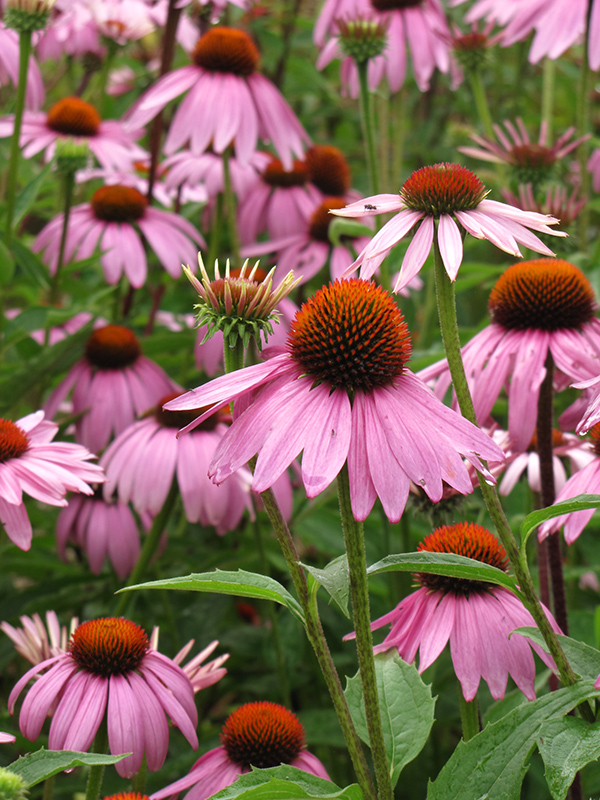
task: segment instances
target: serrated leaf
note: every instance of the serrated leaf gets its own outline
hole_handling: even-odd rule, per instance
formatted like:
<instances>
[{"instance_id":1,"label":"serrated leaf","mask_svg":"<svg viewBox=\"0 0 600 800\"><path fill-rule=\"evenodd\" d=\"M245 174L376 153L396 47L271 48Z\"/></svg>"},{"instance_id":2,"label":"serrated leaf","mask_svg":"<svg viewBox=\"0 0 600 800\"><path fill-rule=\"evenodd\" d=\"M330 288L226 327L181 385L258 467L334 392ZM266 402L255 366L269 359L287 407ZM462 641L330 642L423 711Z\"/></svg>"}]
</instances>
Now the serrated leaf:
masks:
<instances>
[{"instance_id":1,"label":"serrated leaf","mask_svg":"<svg viewBox=\"0 0 600 800\"><path fill-rule=\"evenodd\" d=\"M379 700L386 752L392 784L395 786L404 767L417 756L425 744L434 721L435 700L431 694L431 688L422 681L415 666L404 662L395 651L374 656ZM360 674L348 679L345 694L358 735L368 744L369 740Z\"/></svg>"},{"instance_id":2,"label":"serrated leaf","mask_svg":"<svg viewBox=\"0 0 600 800\"><path fill-rule=\"evenodd\" d=\"M195 573L185 576L171 578L154 581L123 588L117 592L141 589L163 589L208 592L270 600L285 606L304 624L304 617L300 604L279 582L267 576L242 570L234 571L223 571L218 569L210 573Z\"/></svg>"},{"instance_id":3,"label":"serrated leaf","mask_svg":"<svg viewBox=\"0 0 600 800\"><path fill-rule=\"evenodd\" d=\"M46 750L42 749L34 753L20 758L5 769L21 776L27 783L31 787L62 771L79 766L113 765L117 763L130 754L111 755L92 753L86 753L74 751L58 751Z\"/></svg>"},{"instance_id":4,"label":"serrated leaf","mask_svg":"<svg viewBox=\"0 0 600 800\"><path fill-rule=\"evenodd\" d=\"M389 555L367 569L368 575L391 571L402 571L406 572L436 574L471 580L483 581L499 585L518 595L518 591L514 579L503 571L488 564L466 557L454 554L437 553L422 551L421 552Z\"/></svg>"},{"instance_id":5,"label":"serrated leaf","mask_svg":"<svg viewBox=\"0 0 600 800\"><path fill-rule=\"evenodd\" d=\"M320 569L310 566L304 564L302 565L313 577L329 594L345 616L349 619L350 615L348 604L349 600L350 584L347 555L343 554L329 563L324 569Z\"/></svg>"},{"instance_id":6,"label":"serrated leaf","mask_svg":"<svg viewBox=\"0 0 600 800\"><path fill-rule=\"evenodd\" d=\"M591 680L558 690L517 708L496 723L488 724L484 730L467 742L461 741L451 757L442 769L434 782L429 785L427 800L473 800L478 797L490 800L513 800L520 796L520 788L528 767L527 763L534 748L542 727L549 719L563 717L583 700L600 696L600 691L594 690Z\"/></svg>"},{"instance_id":7,"label":"serrated leaf","mask_svg":"<svg viewBox=\"0 0 600 800\"><path fill-rule=\"evenodd\" d=\"M570 499L559 502L545 508L533 512L526 516L521 525L521 549L525 546L528 539L532 532L540 525L547 520L569 513L600 507L600 495L594 494L580 494Z\"/></svg>"},{"instance_id":8,"label":"serrated leaf","mask_svg":"<svg viewBox=\"0 0 600 800\"><path fill-rule=\"evenodd\" d=\"M33 204L43 184L49 176L52 170L53 165L50 163L43 168L37 176L27 184L17 197L15 202L14 223L16 225L20 222Z\"/></svg>"},{"instance_id":9,"label":"serrated leaf","mask_svg":"<svg viewBox=\"0 0 600 800\"><path fill-rule=\"evenodd\" d=\"M557 635L560 644L574 672L582 678L596 680L600 674L600 652L593 647L583 642L564 635ZM520 633L540 646L548 653L548 649L541 633L538 628L530 627L517 628L515 633Z\"/></svg>"},{"instance_id":10,"label":"serrated leaf","mask_svg":"<svg viewBox=\"0 0 600 800\"><path fill-rule=\"evenodd\" d=\"M542 725L537 740L537 744L545 765L545 778L554 800L564 800L577 772L589 763L596 761L600 756L600 723L592 724L582 719L574 717L566 717L560 720L552 720Z\"/></svg>"},{"instance_id":11,"label":"serrated leaf","mask_svg":"<svg viewBox=\"0 0 600 800\"><path fill-rule=\"evenodd\" d=\"M373 228L369 227L350 218L334 217L330 223L328 229L329 238L332 244L337 247L341 245L343 236L354 238L361 236L372 237L374 233Z\"/></svg>"},{"instance_id":12,"label":"serrated leaf","mask_svg":"<svg viewBox=\"0 0 600 800\"><path fill-rule=\"evenodd\" d=\"M283 765L278 767L263 769L253 768L251 772L240 776L234 783L212 796L216 800L296 800L358 800L362 800L363 796L359 787L355 784L342 788L331 782L294 767Z\"/></svg>"}]
</instances>

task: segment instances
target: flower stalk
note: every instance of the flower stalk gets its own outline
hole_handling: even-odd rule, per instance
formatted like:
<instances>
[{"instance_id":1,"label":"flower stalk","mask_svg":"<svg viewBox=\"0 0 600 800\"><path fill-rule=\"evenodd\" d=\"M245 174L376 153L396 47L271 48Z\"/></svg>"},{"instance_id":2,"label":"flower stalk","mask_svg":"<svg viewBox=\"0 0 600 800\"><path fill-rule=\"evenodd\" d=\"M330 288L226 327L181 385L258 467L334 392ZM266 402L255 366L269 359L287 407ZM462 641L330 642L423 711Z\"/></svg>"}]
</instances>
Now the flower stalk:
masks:
<instances>
[{"instance_id":1,"label":"flower stalk","mask_svg":"<svg viewBox=\"0 0 600 800\"><path fill-rule=\"evenodd\" d=\"M239 235L237 228L237 206L235 193L232 185L230 165L231 149L229 145L223 152L222 157L224 184L224 202L229 234L229 244L233 259L236 265L239 259L240 247Z\"/></svg>"},{"instance_id":2,"label":"flower stalk","mask_svg":"<svg viewBox=\"0 0 600 800\"><path fill-rule=\"evenodd\" d=\"M366 555L363 524L356 521L352 512L348 468L345 463L337 477L340 511L348 562L358 660L371 750L380 800L392 800L393 792L386 752L380 712L374 660L366 566Z\"/></svg>"},{"instance_id":3,"label":"flower stalk","mask_svg":"<svg viewBox=\"0 0 600 800\"><path fill-rule=\"evenodd\" d=\"M468 741L480 732L479 706L477 697L471 701L465 700L460 684L459 687L459 699L461 719L463 734L463 739L466 743Z\"/></svg>"},{"instance_id":4,"label":"flower stalk","mask_svg":"<svg viewBox=\"0 0 600 800\"><path fill-rule=\"evenodd\" d=\"M105 769L105 765L91 765L86 788L85 800L98 800L100 793ZM108 734L106 716L101 723L93 743L92 748L92 752L103 754L107 752L108 744Z\"/></svg>"}]
</instances>

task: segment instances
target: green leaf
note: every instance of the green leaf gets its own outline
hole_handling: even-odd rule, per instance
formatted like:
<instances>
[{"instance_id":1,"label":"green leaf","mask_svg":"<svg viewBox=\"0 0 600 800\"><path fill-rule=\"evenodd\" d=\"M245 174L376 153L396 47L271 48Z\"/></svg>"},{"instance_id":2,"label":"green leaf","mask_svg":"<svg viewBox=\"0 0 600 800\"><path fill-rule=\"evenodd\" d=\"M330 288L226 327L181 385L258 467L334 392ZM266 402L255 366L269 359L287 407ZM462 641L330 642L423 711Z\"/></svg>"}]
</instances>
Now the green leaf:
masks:
<instances>
[{"instance_id":1,"label":"green leaf","mask_svg":"<svg viewBox=\"0 0 600 800\"><path fill-rule=\"evenodd\" d=\"M252 769L252 772L242 775L231 785L211 797L221 800L294 800L362 800L363 796L359 787L355 784L342 788L331 782L291 766L283 765L278 767L265 769Z\"/></svg>"},{"instance_id":2,"label":"green leaf","mask_svg":"<svg viewBox=\"0 0 600 800\"><path fill-rule=\"evenodd\" d=\"M442 575L471 580L483 581L499 585L518 595L517 587L513 578L501 570L488 564L466 557L454 554L436 553L423 551L414 553L389 555L367 569L367 573L371 575L391 571L401 571Z\"/></svg>"},{"instance_id":3,"label":"green leaf","mask_svg":"<svg viewBox=\"0 0 600 800\"><path fill-rule=\"evenodd\" d=\"M520 796L520 788L528 767L527 762L535 746L543 725L550 719L564 716L583 700L600 696L600 691L594 690L591 680L558 690L517 708L496 723L488 724L484 730L467 742L461 741L451 757L442 769L434 782L429 785L427 800L471 800L483 798L487 800L513 800Z\"/></svg>"},{"instance_id":4,"label":"green leaf","mask_svg":"<svg viewBox=\"0 0 600 800\"><path fill-rule=\"evenodd\" d=\"M545 521L564 514L600 507L600 495L592 494L580 494L570 499L559 502L540 510L535 511L526 516L521 525L521 548L525 547L527 541L532 532L541 524Z\"/></svg>"},{"instance_id":5,"label":"green leaf","mask_svg":"<svg viewBox=\"0 0 600 800\"><path fill-rule=\"evenodd\" d=\"M320 569L310 566L304 564L302 565L313 577L329 594L345 616L349 619L350 617L348 603L349 599L350 583L347 554L343 554L329 563L324 569Z\"/></svg>"},{"instance_id":6,"label":"green leaf","mask_svg":"<svg viewBox=\"0 0 600 800\"><path fill-rule=\"evenodd\" d=\"M304 624L304 616L298 601L277 581L269 577L243 570L233 571L223 571L218 569L210 573L194 573L187 576L177 577L154 581L123 588L118 592L140 589L163 589L196 591L247 597L274 601L288 608L297 619Z\"/></svg>"},{"instance_id":7,"label":"green leaf","mask_svg":"<svg viewBox=\"0 0 600 800\"><path fill-rule=\"evenodd\" d=\"M49 285L47 268L38 256L25 246L18 240L14 239L11 243L11 249L15 260L27 278L44 290L48 289Z\"/></svg>"},{"instance_id":8,"label":"green leaf","mask_svg":"<svg viewBox=\"0 0 600 800\"><path fill-rule=\"evenodd\" d=\"M15 267L15 262L12 254L8 248L3 238L0 238L0 285L6 285L10 283L14 275Z\"/></svg>"},{"instance_id":9,"label":"green leaf","mask_svg":"<svg viewBox=\"0 0 600 800\"><path fill-rule=\"evenodd\" d=\"M334 246L340 246L342 237L356 237L363 236L372 237L374 233L374 229L358 222L354 219L338 217L334 217L329 226L328 231L329 239Z\"/></svg>"},{"instance_id":10,"label":"green leaf","mask_svg":"<svg viewBox=\"0 0 600 800\"><path fill-rule=\"evenodd\" d=\"M434 721L435 700L431 694L431 688L422 681L415 666L404 662L394 651L375 656L375 667L386 752L392 785L396 784L403 768L418 755L425 744ZM352 678L348 679L345 693L354 723L361 739L369 744L367 725L360 676L359 672Z\"/></svg>"},{"instance_id":11,"label":"green leaf","mask_svg":"<svg viewBox=\"0 0 600 800\"><path fill-rule=\"evenodd\" d=\"M582 719L574 717L566 717L560 720L552 720L542 725L537 740L537 744L545 765L545 777L554 800L564 800L577 772L589 763L596 761L600 756L600 723L592 724Z\"/></svg>"},{"instance_id":12,"label":"green leaf","mask_svg":"<svg viewBox=\"0 0 600 800\"><path fill-rule=\"evenodd\" d=\"M557 635L559 642L571 666L576 674L582 678L596 680L600 674L600 652L593 647L573 638L562 635ZM532 627L522 627L513 632L524 635L548 652L547 646L539 629Z\"/></svg>"},{"instance_id":13,"label":"green leaf","mask_svg":"<svg viewBox=\"0 0 600 800\"><path fill-rule=\"evenodd\" d=\"M29 210L33 204L42 186L51 173L53 165L49 162L41 171L19 194L16 199L15 205L14 224L17 225Z\"/></svg>"},{"instance_id":14,"label":"green leaf","mask_svg":"<svg viewBox=\"0 0 600 800\"><path fill-rule=\"evenodd\" d=\"M34 753L20 758L8 766L8 770L21 776L27 783L31 787L62 771L79 766L113 765L117 763L130 754L109 755L71 751L58 751L46 750L42 749Z\"/></svg>"}]
</instances>

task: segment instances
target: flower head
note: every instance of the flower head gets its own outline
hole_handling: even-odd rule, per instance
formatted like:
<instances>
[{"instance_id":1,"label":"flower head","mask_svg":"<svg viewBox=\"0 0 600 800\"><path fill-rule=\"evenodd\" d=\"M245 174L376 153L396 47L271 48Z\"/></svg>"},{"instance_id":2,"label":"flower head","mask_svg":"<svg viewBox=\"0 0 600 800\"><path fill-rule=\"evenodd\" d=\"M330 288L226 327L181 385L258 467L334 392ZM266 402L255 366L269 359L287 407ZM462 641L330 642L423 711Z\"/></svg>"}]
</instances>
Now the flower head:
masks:
<instances>
[{"instance_id":1,"label":"flower head","mask_svg":"<svg viewBox=\"0 0 600 800\"><path fill-rule=\"evenodd\" d=\"M56 506L67 506L65 497L68 491L92 494L90 483L102 482L105 478L102 469L89 461L93 456L85 447L75 444L52 441L58 430L58 425L45 420L44 411L38 411L14 422L0 418L0 520L11 540L23 550L30 550L32 535L32 529L22 496L24 492L41 502Z\"/></svg>"},{"instance_id":2,"label":"flower head","mask_svg":"<svg viewBox=\"0 0 600 800\"><path fill-rule=\"evenodd\" d=\"M506 387L509 402L508 425L512 448L522 452L529 446L536 426L537 402L541 385L546 373L545 364L549 351L558 371L555 381L556 388L565 388L570 381L597 373L600 348L600 321L595 317L596 303L590 282L576 266L559 259L538 259L519 263L508 268L501 276L490 295L488 306L492 324L476 335L462 350L465 368L478 418L484 425L502 388ZM426 382L437 378L436 395L443 396L451 384L447 364L445 359L421 371L420 375Z\"/></svg>"},{"instance_id":3,"label":"flower head","mask_svg":"<svg viewBox=\"0 0 600 800\"><path fill-rule=\"evenodd\" d=\"M375 647L376 653L396 647L400 656L410 664L420 652L419 669L421 673L435 661L449 640L454 668L467 701L474 700L481 678L485 679L494 700L504 697L509 673L528 699L535 699L535 666L530 647L534 649L549 667L554 667L553 661L541 649L514 632L516 628L536 625L533 619L512 592L486 582L421 573L415 576L421 588L407 597L391 612L371 624L376 629L388 624L392 626L383 643ZM419 551L459 554L507 571L508 562L505 550L492 533L475 523L461 522L436 529L417 547ZM547 609L546 613L555 631L560 631Z\"/></svg>"},{"instance_id":4,"label":"flower head","mask_svg":"<svg viewBox=\"0 0 600 800\"><path fill-rule=\"evenodd\" d=\"M80 417L76 424L76 437L96 453L104 448L112 436L118 434L134 421L136 417L149 409L164 395L173 391L177 387L159 366L144 356L138 339L130 329L116 325L105 325L95 330L87 340L84 358L73 367L65 378L53 392L44 407L49 417L54 415L63 401L73 392L73 412Z\"/></svg>"},{"instance_id":5,"label":"flower head","mask_svg":"<svg viewBox=\"0 0 600 800\"><path fill-rule=\"evenodd\" d=\"M46 611L46 626L36 612L32 617L24 615L19 618L23 628L15 628L5 621L0 624L0 628L13 642L18 653L34 665L67 651L68 642L71 635L78 624L78 618L72 618L69 631L65 626L60 626L56 613L52 611Z\"/></svg>"},{"instance_id":6,"label":"flower head","mask_svg":"<svg viewBox=\"0 0 600 800\"><path fill-rule=\"evenodd\" d=\"M74 631L67 651L44 661L30 669L17 683L10 695L8 705L11 715L19 695L33 676L38 678L23 701L19 722L22 734L32 741L39 736L45 717L54 709L49 736L49 748L85 751L89 748L98 729L106 716L110 753L133 753L115 765L121 777L131 777L139 771L144 755L151 772L160 769L166 757L169 735L166 713L194 748L198 745L196 733L197 716L192 685L179 666L152 648L144 630L133 622L122 618L103 618L82 623Z\"/></svg>"},{"instance_id":7,"label":"flower head","mask_svg":"<svg viewBox=\"0 0 600 800\"><path fill-rule=\"evenodd\" d=\"M188 267L184 267L184 272L198 293L202 302L196 305L198 326L206 325L205 341L218 331L222 331L227 338L228 346L233 347L239 336L246 350L252 338L260 349L262 345L262 337L273 333L272 321L277 321L278 317L276 310L278 303L289 294L301 279L294 280L293 272L289 272L274 290L273 279L275 267L259 282L258 277L259 261L250 270L246 259L241 269L232 271L228 259L226 263L225 274L222 278L217 260L215 264L215 277L212 281L207 273L200 252L198 258L202 281L200 281L193 275Z\"/></svg>"},{"instance_id":8,"label":"flower head","mask_svg":"<svg viewBox=\"0 0 600 800\"><path fill-rule=\"evenodd\" d=\"M314 145L305 153L305 162L311 182L325 195L342 197L348 194L351 186L351 171L347 160L341 151L336 147L329 145Z\"/></svg>"},{"instance_id":9,"label":"flower head","mask_svg":"<svg viewBox=\"0 0 600 800\"><path fill-rule=\"evenodd\" d=\"M227 718L221 732L221 746L208 752L197 761L188 775L153 795L151 800L160 800L192 787L185 800L203 800L234 782L239 775L250 772L252 767L265 768L288 764L322 778L330 779L320 761L307 751L303 727L294 714L284 707L272 702L263 701L243 704Z\"/></svg>"},{"instance_id":10,"label":"flower head","mask_svg":"<svg viewBox=\"0 0 600 800\"><path fill-rule=\"evenodd\" d=\"M419 222L419 226L407 251L394 290L398 291L405 287L421 269L431 249L436 229L441 257L450 280L455 280L463 256L462 229L479 239L487 239L501 249L516 256L521 256L518 242L545 255L554 255L529 228L548 234L567 236L563 232L551 230L548 226L559 223L557 219L532 212L525 212L508 205L487 199L488 190L473 172L457 164L443 163L420 168L408 178L397 195L381 194L352 203L342 209L331 209L333 214L350 217L368 216L397 211L397 215L382 227L349 268L348 272L362 266L361 277L370 278L392 248Z\"/></svg>"},{"instance_id":11,"label":"flower head","mask_svg":"<svg viewBox=\"0 0 600 800\"><path fill-rule=\"evenodd\" d=\"M302 474L308 497L315 497L331 483L347 460L353 511L357 519L366 519L378 495L390 520L398 521L404 509L411 479L425 490L432 499L441 499L444 481L464 493L472 492L472 484L460 453L482 471L479 456L491 460L504 460L500 449L471 424L434 399L428 388L405 367L411 348L407 325L391 296L373 283L353 279L324 286L297 313L285 348L271 348L267 361L218 378L166 405L173 410L211 407L182 431L190 431L219 408L251 391L244 399L244 411L237 416L216 451L209 469L213 480L220 482L258 453L252 489L260 492L271 486L303 449Z\"/></svg>"}]
</instances>

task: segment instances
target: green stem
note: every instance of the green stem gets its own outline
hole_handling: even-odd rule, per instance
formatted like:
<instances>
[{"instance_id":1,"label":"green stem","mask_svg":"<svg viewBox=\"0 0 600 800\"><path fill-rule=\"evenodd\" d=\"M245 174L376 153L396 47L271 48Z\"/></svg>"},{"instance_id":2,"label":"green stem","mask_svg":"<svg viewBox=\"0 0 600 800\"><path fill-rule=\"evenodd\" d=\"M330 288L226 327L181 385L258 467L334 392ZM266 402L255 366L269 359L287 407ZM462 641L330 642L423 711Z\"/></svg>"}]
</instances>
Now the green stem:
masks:
<instances>
[{"instance_id":1,"label":"green stem","mask_svg":"<svg viewBox=\"0 0 600 800\"><path fill-rule=\"evenodd\" d=\"M393 793L381 719L375 669L371 628L364 534L363 524L356 521L352 513L348 469L345 463L337 478L340 511L348 561L357 652L371 750L380 800L392 800Z\"/></svg>"},{"instance_id":2,"label":"green stem","mask_svg":"<svg viewBox=\"0 0 600 800\"><path fill-rule=\"evenodd\" d=\"M19 70L15 105L14 126L11 144L10 158L8 174L7 200L6 235L8 245L12 237L12 229L15 210L18 170L20 155L20 136L25 100L29 59L31 51L31 31L19 33Z\"/></svg>"},{"instance_id":3,"label":"green stem","mask_svg":"<svg viewBox=\"0 0 600 800\"><path fill-rule=\"evenodd\" d=\"M480 122L487 137L493 140L495 139L492 119L481 75L481 71L478 67L468 71L468 75L474 99Z\"/></svg>"},{"instance_id":4,"label":"green stem","mask_svg":"<svg viewBox=\"0 0 600 800\"><path fill-rule=\"evenodd\" d=\"M468 741L480 732L479 711L479 704L476 696L473 701L466 701L462 692L462 688L459 683L459 699L461 719L463 734L463 739L466 743Z\"/></svg>"},{"instance_id":5,"label":"green stem","mask_svg":"<svg viewBox=\"0 0 600 800\"><path fill-rule=\"evenodd\" d=\"M396 191L400 188L402 181L402 172L405 140L407 127L406 123L408 118L407 100L405 87L402 87L392 99L392 128L393 132L392 143L392 191Z\"/></svg>"},{"instance_id":6,"label":"green stem","mask_svg":"<svg viewBox=\"0 0 600 800\"><path fill-rule=\"evenodd\" d=\"M389 133L390 125L390 108L391 104L389 94L380 94L376 94L377 110L378 136L378 149L379 165L378 172L385 191L389 190L390 184L390 137Z\"/></svg>"},{"instance_id":7,"label":"green stem","mask_svg":"<svg viewBox=\"0 0 600 800\"><path fill-rule=\"evenodd\" d=\"M218 258L220 249L223 218L223 195L220 191L216 197L215 211L214 218L211 225L208 254L205 263L210 270Z\"/></svg>"},{"instance_id":8,"label":"green stem","mask_svg":"<svg viewBox=\"0 0 600 800\"><path fill-rule=\"evenodd\" d=\"M58 300L59 296L61 271L64 264L64 257L67 238L69 221L72 204L75 181L75 173L70 171L64 177L64 207L63 222L59 252L57 265L55 273L53 277L50 290L49 301L51 305L55 304Z\"/></svg>"},{"instance_id":9,"label":"green stem","mask_svg":"<svg viewBox=\"0 0 600 800\"><path fill-rule=\"evenodd\" d=\"M374 122L372 110L371 97L368 84L368 61L356 61L359 81L359 104L369 177L370 185L370 193L374 195L379 194L380 188L376 154ZM381 220L376 218L377 227L381 227ZM385 288L389 288L389 278L387 278L387 285L382 282ZM381 276L383 280L383 264Z\"/></svg>"},{"instance_id":10,"label":"green stem","mask_svg":"<svg viewBox=\"0 0 600 800\"><path fill-rule=\"evenodd\" d=\"M578 136L582 136L590 132L589 61L589 39L592 2L589 2L587 13L582 62L579 75L576 110L576 124ZM590 194L591 184L590 180L591 176L587 166L589 154L589 146L587 141L581 143L578 148L578 158L580 167L581 185L581 196L587 200ZM588 239L587 235L590 215L589 205L587 202L578 216L577 222L578 226L579 250L584 253L588 253Z\"/></svg>"},{"instance_id":11,"label":"green stem","mask_svg":"<svg viewBox=\"0 0 600 800\"><path fill-rule=\"evenodd\" d=\"M229 146L223 151L222 156L224 183L224 197L227 220L230 242L229 242L234 266L238 266L240 246L237 225L237 218L236 199L232 185L230 167L230 148Z\"/></svg>"},{"instance_id":12,"label":"green stem","mask_svg":"<svg viewBox=\"0 0 600 800\"><path fill-rule=\"evenodd\" d=\"M174 477L169 493L161 510L153 520L151 528L144 541L140 555L126 583L126 587L135 585L139 582L156 550L166 524L175 504L178 494L177 481ZM126 592L120 595L115 612L115 616L123 616L135 594L131 592Z\"/></svg>"},{"instance_id":13,"label":"green stem","mask_svg":"<svg viewBox=\"0 0 600 800\"><path fill-rule=\"evenodd\" d=\"M224 337L224 365L226 374L242 369L244 365L244 350L242 338L237 336L235 344L232 346L229 345L227 337Z\"/></svg>"},{"instance_id":14,"label":"green stem","mask_svg":"<svg viewBox=\"0 0 600 800\"><path fill-rule=\"evenodd\" d=\"M577 679L543 610L535 590L527 562L525 548L520 552L517 542L506 518L495 487L488 484L478 472L479 483L486 507L514 570L520 589L522 602L533 617L555 662L564 685L574 685ZM456 313L454 285L448 277L441 258L436 230L434 237L434 260L439 319L443 342L450 372L457 399L462 415L473 424L478 425L461 355ZM589 706L583 704L581 708L584 715L591 713Z\"/></svg>"},{"instance_id":15,"label":"green stem","mask_svg":"<svg viewBox=\"0 0 600 800\"><path fill-rule=\"evenodd\" d=\"M542 99L541 102L541 115L542 121L546 123L548 142L552 137L553 112L554 104L555 72L555 60L545 57L543 67Z\"/></svg>"},{"instance_id":16,"label":"green stem","mask_svg":"<svg viewBox=\"0 0 600 800\"><path fill-rule=\"evenodd\" d=\"M132 778L132 792L137 794L144 795L145 793L146 780L148 771L146 758L144 753L144 755L140 769Z\"/></svg>"},{"instance_id":17,"label":"green stem","mask_svg":"<svg viewBox=\"0 0 600 800\"><path fill-rule=\"evenodd\" d=\"M52 800L55 781L56 776L52 776L44 781L43 796L43 800Z\"/></svg>"},{"instance_id":18,"label":"green stem","mask_svg":"<svg viewBox=\"0 0 600 800\"><path fill-rule=\"evenodd\" d=\"M98 800L100 793L104 772L104 765L94 765L90 767L86 789L85 800ZM92 752L103 754L107 752L108 746L108 737L106 716L102 722L94 740L92 748Z\"/></svg>"},{"instance_id":19,"label":"green stem","mask_svg":"<svg viewBox=\"0 0 600 800\"><path fill-rule=\"evenodd\" d=\"M284 556L298 597L305 616L305 628L307 636L314 650L338 718L356 775L365 800L378 800L361 743L353 723L340 680L331 655L318 613L316 597L311 598L305 573L303 569L290 532L272 491L269 489L260 494L267 514L270 520Z\"/></svg>"}]
</instances>

